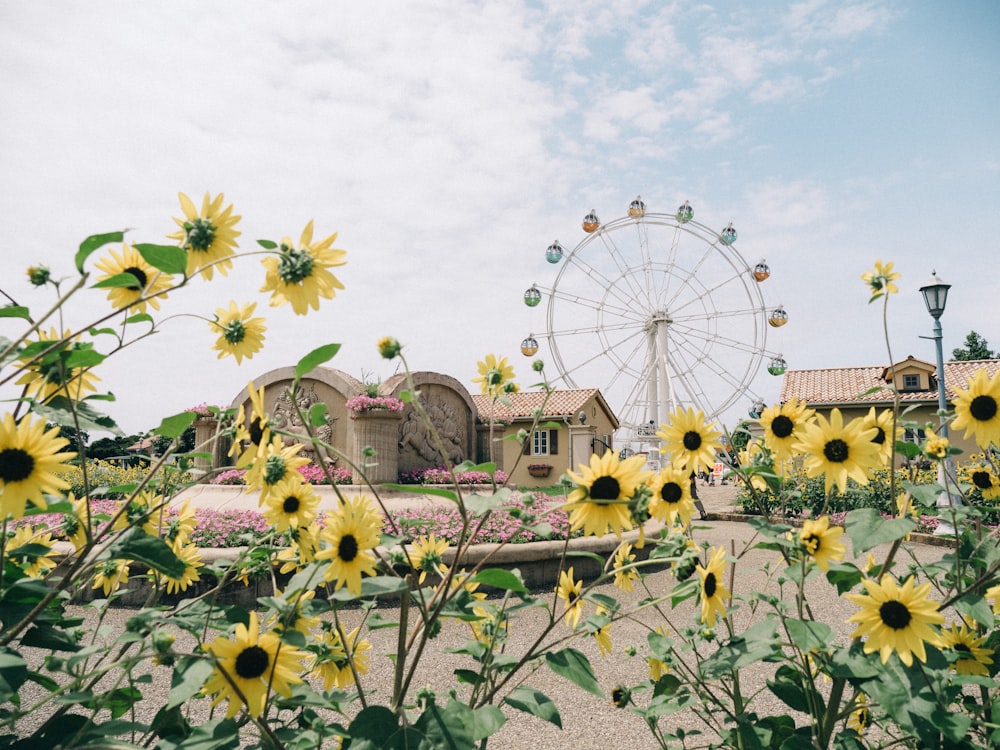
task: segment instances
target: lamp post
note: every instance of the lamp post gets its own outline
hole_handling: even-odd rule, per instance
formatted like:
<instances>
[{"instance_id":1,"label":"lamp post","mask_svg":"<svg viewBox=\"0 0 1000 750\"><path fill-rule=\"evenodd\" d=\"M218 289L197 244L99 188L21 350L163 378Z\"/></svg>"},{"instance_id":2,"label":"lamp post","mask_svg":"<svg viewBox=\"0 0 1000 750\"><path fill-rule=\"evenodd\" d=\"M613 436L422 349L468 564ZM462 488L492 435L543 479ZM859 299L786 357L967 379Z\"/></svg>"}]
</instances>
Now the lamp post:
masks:
<instances>
[{"instance_id":1,"label":"lamp post","mask_svg":"<svg viewBox=\"0 0 1000 750\"><path fill-rule=\"evenodd\" d=\"M935 341L939 420L939 432L942 437L948 438L948 429L946 417L947 406L943 352L943 337L940 319L946 306L948 292L951 287L936 275L936 271L932 271L932 277L920 290L929 313L934 320L933 336L923 338L931 338ZM962 504L960 497L952 495L948 488L949 475L953 473L950 457L946 457L943 461L939 462L938 479L943 491L938 495L937 504L939 508L950 508ZM942 521L935 530L936 534L946 535L955 534L955 528L950 522Z\"/></svg>"}]
</instances>

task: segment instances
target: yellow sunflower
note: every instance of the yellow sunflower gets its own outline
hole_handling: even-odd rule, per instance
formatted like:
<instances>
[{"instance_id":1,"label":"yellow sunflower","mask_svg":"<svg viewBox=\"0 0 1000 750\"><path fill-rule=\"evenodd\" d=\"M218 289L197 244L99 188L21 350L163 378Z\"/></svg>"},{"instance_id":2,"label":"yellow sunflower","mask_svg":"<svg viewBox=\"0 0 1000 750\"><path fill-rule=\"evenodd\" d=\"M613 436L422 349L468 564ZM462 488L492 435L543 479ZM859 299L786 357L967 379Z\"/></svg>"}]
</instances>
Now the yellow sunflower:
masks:
<instances>
[{"instance_id":1,"label":"yellow sunflower","mask_svg":"<svg viewBox=\"0 0 1000 750\"><path fill-rule=\"evenodd\" d=\"M130 274L136 281L125 286L109 288L107 297L114 307L120 309L129 308L130 312L141 313L146 312L147 304L157 310L161 299L167 299L166 291L172 287L173 277L160 271L145 261L137 250L123 243L121 256L112 249L108 251L111 257L96 261L95 266L105 274L97 278L97 282L103 281L122 274Z\"/></svg>"},{"instance_id":2,"label":"yellow sunflower","mask_svg":"<svg viewBox=\"0 0 1000 750\"><path fill-rule=\"evenodd\" d=\"M165 516L163 538L173 548L178 549L188 543L193 532L198 524L194 509L190 507L190 499L185 499L176 511Z\"/></svg>"},{"instance_id":3,"label":"yellow sunflower","mask_svg":"<svg viewBox=\"0 0 1000 750\"><path fill-rule=\"evenodd\" d=\"M515 375L513 367L508 361L506 357L498 357L493 354L487 354L483 361L477 362L478 376L472 379L472 383L479 383L482 395L495 396L504 392L506 384L513 382Z\"/></svg>"},{"instance_id":4,"label":"yellow sunflower","mask_svg":"<svg viewBox=\"0 0 1000 750\"><path fill-rule=\"evenodd\" d=\"M687 528L695 508L690 491L691 482L690 473L686 468L667 466L657 474L653 474L648 481L653 494L649 506L650 515L664 522L668 527L672 527L679 520L682 528Z\"/></svg>"},{"instance_id":5,"label":"yellow sunflower","mask_svg":"<svg viewBox=\"0 0 1000 750\"><path fill-rule=\"evenodd\" d=\"M335 233L313 244L313 223L311 219L300 236L300 247L296 248L288 237L283 239L280 248L280 255L266 257L262 262L266 270L265 283L260 292L272 292L270 304L274 308L290 301L295 314L305 315L310 307L319 310L319 298L332 299L335 295L335 289L344 289L343 284L326 269L346 264L346 251L330 248L337 237Z\"/></svg>"},{"instance_id":6,"label":"yellow sunflower","mask_svg":"<svg viewBox=\"0 0 1000 750\"><path fill-rule=\"evenodd\" d=\"M641 470L646 460L642 455L620 460L615 452L609 450L602 456L591 454L589 466L579 465L580 472L566 471L576 485L568 497L568 503L563 507L570 515L571 528L575 530L582 527L585 535L603 536L611 530L620 538L622 531L634 528L629 502L645 480L645 472Z\"/></svg>"},{"instance_id":7,"label":"yellow sunflower","mask_svg":"<svg viewBox=\"0 0 1000 750\"><path fill-rule=\"evenodd\" d=\"M311 485L302 481L300 473L293 470L289 475L271 487L262 513L280 533L291 528L308 527L315 519L320 500L319 496L314 492Z\"/></svg>"},{"instance_id":8,"label":"yellow sunflower","mask_svg":"<svg viewBox=\"0 0 1000 750\"><path fill-rule=\"evenodd\" d=\"M368 640L358 638L360 628L356 628L346 635L346 647L334 623L324 622L322 634L313 648L315 652L312 661L311 672L317 674L323 681L324 690L328 691L334 688L346 689L355 683L355 674L352 665L358 674L367 674L369 669L369 658L367 654L373 647Z\"/></svg>"},{"instance_id":9,"label":"yellow sunflower","mask_svg":"<svg viewBox=\"0 0 1000 750\"><path fill-rule=\"evenodd\" d=\"M926 660L925 642L935 645L939 644L939 635L932 626L942 624L944 619L938 609L938 604L926 597L931 587L929 582L916 587L911 576L901 587L891 576L883 576L880 582L866 578L862 582L868 594L844 593L844 597L861 607L860 611L851 616L847 621L858 623L857 629L851 635L852 639L867 636L864 646L864 653L879 652L883 663L887 662L890 655L895 652L906 666L911 666L914 654L921 662Z\"/></svg>"},{"instance_id":10,"label":"yellow sunflower","mask_svg":"<svg viewBox=\"0 0 1000 750\"><path fill-rule=\"evenodd\" d=\"M839 540L844 532L843 527L829 527L829 519L826 515L814 520L805 520L799 534L799 541L806 554L813 558L822 572L828 572L830 561L839 561L843 560L847 547Z\"/></svg>"},{"instance_id":11,"label":"yellow sunflower","mask_svg":"<svg viewBox=\"0 0 1000 750\"><path fill-rule=\"evenodd\" d=\"M26 575L33 578L44 578L49 571L56 567L57 561L52 557L55 553L53 540L50 532L42 526L36 531L32 525L25 524L17 527L12 538L7 540L5 552L6 556L21 568ZM44 547L46 551L42 553L23 554L16 551L27 545L38 545Z\"/></svg>"},{"instance_id":12,"label":"yellow sunflower","mask_svg":"<svg viewBox=\"0 0 1000 750\"><path fill-rule=\"evenodd\" d=\"M598 646L599 652L602 657L610 655L612 651L612 641L610 631L612 623L610 618L611 613L603 606L599 606L596 611L596 615L602 624L593 631L593 635Z\"/></svg>"},{"instance_id":13,"label":"yellow sunflower","mask_svg":"<svg viewBox=\"0 0 1000 750\"><path fill-rule=\"evenodd\" d=\"M178 194L184 218L173 218L181 230L166 236L179 242L188 254L186 273L189 277L198 272L207 280L212 279L216 267L225 276L232 265L231 258L237 245L236 238L242 233L234 228L241 217L232 215L232 204L223 209L224 196L222 192L213 199L206 191L200 214L193 203L183 192Z\"/></svg>"},{"instance_id":14,"label":"yellow sunflower","mask_svg":"<svg viewBox=\"0 0 1000 750\"><path fill-rule=\"evenodd\" d=\"M85 547L88 541L88 533L91 518L89 504L86 497L77 499L72 492L67 495L67 499L73 506L74 510L64 515L61 527L64 534L73 544L75 551L79 552Z\"/></svg>"},{"instance_id":15,"label":"yellow sunflower","mask_svg":"<svg viewBox=\"0 0 1000 750\"><path fill-rule=\"evenodd\" d=\"M669 455L673 464L695 472L710 470L714 466L716 454L724 449L719 439L722 433L715 429L716 422L706 424L704 414L700 409L678 407L671 415L668 424L662 424L656 434L663 442L662 452Z\"/></svg>"},{"instance_id":16,"label":"yellow sunflower","mask_svg":"<svg viewBox=\"0 0 1000 750\"><path fill-rule=\"evenodd\" d=\"M410 553L414 568L421 571L420 582L422 583L428 571L433 572L440 572L443 566L442 556L449 547L447 540L438 538L432 533L428 536L421 536L413 542Z\"/></svg>"},{"instance_id":17,"label":"yellow sunflower","mask_svg":"<svg viewBox=\"0 0 1000 750\"><path fill-rule=\"evenodd\" d=\"M704 567L700 564L695 568L701 579L700 595L701 599L701 622L714 629L717 615L725 618L726 610L725 600L730 599L731 595L722 583L726 562L726 553L723 547L712 548L708 565Z\"/></svg>"},{"instance_id":18,"label":"yellow sunflower","mask_svg":"<svg viewBox=\"0 0 1000 750\"><path fill-rule=\"evenodd\" d=\"M282 642L278 634L272 631L260 635L257 615L252 610L249 614L249 624L237 623L233 640L223 636L216 637L211 643L203 644L203 648L216 659L215 670L202 689L205 695L214 695L212 706L228 699L226 718L233 718L245 704L250 716L257 717L264 713L270 689L285 697L290 697L293 685L303 682L298 673L305 653Z\"/></svg>"},{"instance_id":19,"label":"yellow sunflower","mask_svg":"<svg viewBox=\"0 0 1000 750\"><path fill-rule=\"evenodd\" d=\"M45 402L57 395L64 395L75 401L82 400L87 394L96 392L96 384L100 379L90 368L66 367L66 360L73 352L92 349L91 345L79 343L79 337L72 341L69 330L60 335L54 327L47 333L39 329L38 343L59 344L52 351L33 361L31 357L22 357L21 361L24 365L24 372L15 384L26 386L24 395Z\"/></svg>"},{"instance_id":20,"label":"yellow sunflower","mask_svg":"<svg viewBox=\"0 0 1000 750\"><path fill-rule=\"evenodd\" d=\"M290 478L294 481L303 482L301 474L295 470L309 463L309 459L296 454L304 447L300 442L286 447L281 436L275 435L260 456L258 455L252 466L244 476L244 481L249 491L260 490L259 505L265 505L279 483Z\"/></svg>"},{"instance_id":21,"label":"yellow sunflower","mask_svg":"<svg viewBox=\"0 0 1000 750\"><path fill-rule=\"evenodd\" d=\"M316 593L314 589L302 592L298 590L290 591L276 592L275 601L281 602L281 609L270 616L266 623L266 627L279 631L294 630L309 636L313 629L321 625L321 621L318 615L313 614L313 601Z\"/></svg>"},{"instance_id":22,"label":"yellow sunflower","mask_svg":"<svg viewBox=\"0 0 1000 750\"><path fill-rule=\"evenodd\" d=\"M105 597L109 596L123 585L128 582L130 573L130 566L127 560L114 559L98 562L95 568L92 589L102 589Z\"/></svg>"},{"instance_id":23,"label":"yellow sunflower","mask_svg":"<svg viewBox=\"0 0 1000 750\"><path fill-rule=\"evenodd\" d=\"M615 575L613 585L624 592L634 592L634 582L641 580L637 568L629 568L628 566L635 562L636 557L632 552L632 545L626 543L619 545L614 558L613 569Z\"/></svg>"},{"instance_id":24,"label":"yellow sunflower","mask_svg":"<svg viewBox=\"0 0 1000 750\"><path fill-rule=\"evenodd\" d=\"M889 408L876 413L875 407L871 407L867 415L862 418L862 424L865 429L876 429L876 434L871 440L878 448L879 454L882 460L882 465L887 466L891 460L894 452L895 442L903 439L904 431L902 427L897 424L894 430L894 412Z\"/></svg>"},{"instance_id":25,"label":"yellow sunflower","mask_svg":"<svg viewBox=\"0 0 1000 750\"><path fill-rule=\"evenodd\" d=\"M980 492L983 499L988 500L995 500L1000 498L1000 479L991 467L986 465L979 465L967 468L963 473L966 475L968 481L974 488Z\"/></svg>"},{"instance_id":26,"label":"yellow sunflower","mask_svg":"<svg viewBox=\"0 0 1000 750\"><path fill-rule=\"evenodd\" d=\"M361 495L346 501L335 511L331 511L326 518L326 525L319 537L326 544L315 554L316 560L330 560L330 564L325 573L325 581L335 581L335 591L344 586L354 595L361 595L362 575L374 575L376 559L371 551L379 544L382 521L381 516L373 510L365 496Z\"/></svg>"},{"instance_id":27,"label":"yellow sunflower","mask_svg":"<svg viewBox=\"0 0 1000 750\"><path fill-rule=\"evenodd\" d=\"M251 412L247 421L243 404L239 408L234 422L235 436L228 455L233 456L239 453L236 463L237 468L245 468L251 465L256 459L264 454L271 441L271 421L264 407L265 386L256 389L252 380L248 384L248 392L251 405Z\"/></svg>"},{"instance_id":28,"label":"yellow sunflower","mask_svg":"<svg viewBox=\"0 0 1000 750\"><path fill-rule=\"evenodd\" d=\"M1000 615L1000 584L988 588L983 597L989 600L993 600L993 609L994 613Z\"/></svg>"},{"instance_id":29,"label":"yellow sunflower","mask_svg":"<svg viewBox=\"0 0 1000 750\"><path fill-rule=\"evenodd\" d=\"M933 430L928 428L926 431L926 439L923 448L924 454L930 458L936 460L943 460L948 456L950 444L948 437L937 435Z\"/></svg>"},{"instance_id":30,"label":"yellow sunflower","mask_svg":"<svg viewBox=\"0 0 1000 750\"><path fill-rule=\"evenodd\" d=\"M900 278L900 274L892 270L895 263L887 261L884 265L881 260L876 260L874 264L873 270L867 271L861 276L862 280L868 285L872 292L872 298L874 299L884 294L893 294L898 293L898 287L892 282Z\"/></svg>"},{"instance_id":31,"label":"yellow sunflower","mask_svg":"<svg viewBox=\"0 0 1000 750\"><path fill-rule=\"evenodd\" d=\"M185 565L185 569L181 575L177 577L163 575L162 579L166 586L166 590L168 594L186 591L191 584L200 580L198 569L203 566L201 553L197 545L189 543L174 550L175 554Z\"/></svg>"},{"instance_id":32,"label":"yellow sunflower","mask_svg":"<svg viewBox=\"0 0 1000 750\"><path fill-rule=\"evenodd\" d=\"M583 581L574 579L574 567L560 572L559 582L556 591L558 598L566 602L566 607L563 615L566 625L575 630L578 625L584 610L584 601L581 596Z\"/></svg>"},{"instance_id":33,"label":"yellow sunflower","mask_svg":"<svg viewBox=\"0 0 1000 750\"><path fill-rule=\"evenodd\" d=\"M868 483L868 472L881 466L878 448L872 440L876 433L875 429L865 429L860 419L851 420L846 426L839 409L833 408L828 422L824 416L817 414L814 421L805 427L801 442L805 455L803 466L808 477L825 476L825 491L829 493L835 483L841 493L846 489L848 476L863 485Z\"/></svg>"},{"instance_id":34,"label":"yellow sunflower","mask_svg":"<svg viewBox=\"0 0 1000 750\"><path fill-rule=\"evenodd\" d=\"M11 413L6 413L0 423L0 518L11 516L16 520L24 515L26 504L29 500L42 509L48 508L44 494L57 494L71 486L55 472L66 468L66 462L76 457L77 453L63 450L70 442L64 438L59 437L59 427L53 427L46 432L46 421L43 417L35 420L29 414L18 424Z\"/></svg>"},{"instance_id":35,"label":"yellow sunflower","mask_svg":"<svg viewBox=\"0 0 1000 750\"><path fill-rule=\"evenodd\" d=\"M867 697L864 693L859 693L854 700L854 706L846 722L847 727L853 729L859 734L863 734L867 728L873 724L871 712L868 703Z\"/></svg>"},{"instance_id":36,"label":"yellow sunflower","mask_svg":"<svg viewBox=\"0 0 1000 750\"><path fill-rule=\"evenodd\" d=\"M651 680L655 682L668 673L670 668L668 663L654 656L647 656L646 660L649 671L649 676ZM659 635L665 637L668 635L665 626L661 625L656 627L654 632ZM652 633L649 638L653 638Z\"/></svg>"},{"instance_id":37,"label":"yellow sunflower","mask_svg":"<svg viewBox=\"0 0 1000 750\"><path fill-rule=\"evenodd\" d=\"M765 408L760 415L759 422L764 431L764 443L778 462L788 461L799 454L798 441L803 429L813 418L815 410L808 408L806 402L795 398L780 405Z\"/></svg>"},{"instance_id":38,"label":"yellow sunflower","mask_svg":"<svg viewBox=\"0 0 1000 750\"><path fill-rule=\"evenodd\" d=\"M244 357L250 359L262 348L266 329L264 317L252 317L257 303L248 303L239 307L235 301L230 301L228 310L224 308L216 308L216 320L209 322L212 330L220 335L212 349L219 351L218 358L221 359L228 355L233 356L239 365Z\"/></svg>"},{"instance_id":39,"label":"yellow sunflower","mask_svg":"<svg viewBox=\"0 0 1000 750\"><path fill-rule=\"evenodd\" d=\"M988 637L976 637L976 633L968 628L964 623L960 625L952 623L949 629L941 631L941 645L946 648L950 648L960 657L951 666L959 674L989 676L989 671L986 666L993 664L992 656L994 650L982 646Z\"/></svg>"},{"instance_id":40,"label":"yellow sunflower","mask_svg":"<svg viewBox=\"0 0 1000 750\"><path fill-rule=\"evenodd\" d=\"M1000 446L1000 385L1000 369L992 377L988 377L985 369L979 369L972 378L967 379L967 389L956 389L956 396L952 402L956 415L952 425L956 430L965 428L964 438L968 438L973 435L978 446L985 449L992 443Z\"/></svg>"},{"instance_id":41,"label":"yellow sunflower","mask_svg":"<svg viewBox=\"0 0 1000 750\"><path fill-rule=\"evenodd\" d=\"M315 555L319 548L319 542L320 528L315 521L307 527L290 528L291 543L289 547L281 549L276 556L275 565L280 565L279 572L283 574L296 572L315 561Z\"/></svg>"}]
</instances>

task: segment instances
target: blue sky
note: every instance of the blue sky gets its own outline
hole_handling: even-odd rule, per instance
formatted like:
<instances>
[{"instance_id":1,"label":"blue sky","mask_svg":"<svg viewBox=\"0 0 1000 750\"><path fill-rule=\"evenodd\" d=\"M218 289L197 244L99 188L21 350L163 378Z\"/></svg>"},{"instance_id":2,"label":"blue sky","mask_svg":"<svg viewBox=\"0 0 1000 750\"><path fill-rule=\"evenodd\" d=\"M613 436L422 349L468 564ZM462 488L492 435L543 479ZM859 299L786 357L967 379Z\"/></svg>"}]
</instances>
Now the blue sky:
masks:
<instances>
[{"instance_id":1,"label":"blue sky","mask_svg":"<svg viewBox=\"0 0 1000 750\"><path fill-rule=\"evenodd\" d=\"M227 402L255 375L293 363L312 347L335 340L344 346L332 365L358 376L383 379L394 373L375 353L374 341L388 333L403 341L413 369L443 371L468 384L485 353L509 355L524 386L533 381L517 346L527 333L544 334L539 314L519 301L530 283L551 284L556 272L542 257L554 237L570 249L584 237L579 221L593 207L606 222L622 215L638 193L653 211L670 213L689 199L699 221L719 229L731 220L740 232L736 247L751 264L765 257L773 272L764 296L788 309L792 322L768 335L767 350L782 353L793 369L886 363L880 308L869 306L861 275L877 258L894 261L902 276L889 310L893 355L932 359L931 324L917 290L934 270L954 287L943 322L948 353L974 328L999 348L997 223L1000 200L1000 142L997 138L1000 5L994 2L611 3L558 0L546 3L282 3L5 3L0 6L0 216L6 231L1 288L18 301L38 308L49 300L21 278L28 263L42 262L68 276L75 248L86 235L130 226L135 241L160 242L179 213L176 193L223 192L241 215L244 249L257 238L295 237L312 217L319 235L337 231L349 262L338 274L347 289L306 319L266 305L258 262L251 258L224 280L172 295L164 312L210 314L230 300L257 301L270 320L266 350L249 362L216 361L206 323L179 316L122 363L105 367L103 384L119 399L111 411L128 431L147 429L164 416L200 402ZM75 323L104 310L103 295L93 290L71 310ZM764 373L751 385L767 402L777 399L781 381Z\"/></svg>"}]
</instances>

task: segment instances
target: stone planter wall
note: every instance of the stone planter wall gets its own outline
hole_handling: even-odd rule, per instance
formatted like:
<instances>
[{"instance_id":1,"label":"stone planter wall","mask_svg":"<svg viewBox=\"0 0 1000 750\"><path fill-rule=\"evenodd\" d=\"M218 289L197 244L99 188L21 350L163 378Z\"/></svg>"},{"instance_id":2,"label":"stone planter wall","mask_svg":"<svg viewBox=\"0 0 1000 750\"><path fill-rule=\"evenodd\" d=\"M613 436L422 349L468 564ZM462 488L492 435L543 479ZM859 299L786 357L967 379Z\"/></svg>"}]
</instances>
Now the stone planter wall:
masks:
<instances>
[{"instance_id":1,"label":"stone planter wall","mask_svg":"<svg viewBox=\"0 0 1000 750\"><path fill-rule=\"evenodd\" d=\"M355 466L363 467L369 481L373 484L398 482L399 426L402 413L397 411L380 410L359 413L354 419L354 435L352 461ZM363 480L359 473L355 471L354 480L356 484L361 484ZM375 450L374 456L366 456L364 450L369 447Z\"/></svg>"}]
</instances>

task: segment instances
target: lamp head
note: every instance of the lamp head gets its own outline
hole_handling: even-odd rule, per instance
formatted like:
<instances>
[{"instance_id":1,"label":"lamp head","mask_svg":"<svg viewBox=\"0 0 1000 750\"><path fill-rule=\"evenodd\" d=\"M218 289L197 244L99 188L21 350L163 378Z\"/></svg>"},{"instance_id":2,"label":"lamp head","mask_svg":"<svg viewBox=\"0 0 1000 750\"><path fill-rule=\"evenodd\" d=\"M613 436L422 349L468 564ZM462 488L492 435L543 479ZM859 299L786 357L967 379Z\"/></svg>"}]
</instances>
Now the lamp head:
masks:
<instances>
[{"instance_id":1,"label":"lamp head","mask_svg":"<svg viewBox=\"0 0 1000 750\"><path fill-rule=\"evenodd\" d=\"M932 271L932 277L920 290L929 313L936 321L940 318L944 311L946 306L948 290L952 287L936 276L936 271Z\"/></svg>"}]
</instances>

